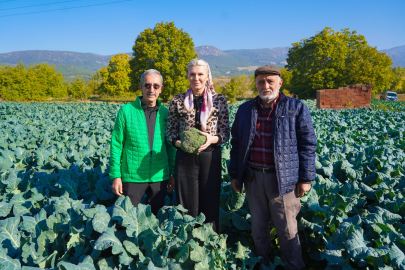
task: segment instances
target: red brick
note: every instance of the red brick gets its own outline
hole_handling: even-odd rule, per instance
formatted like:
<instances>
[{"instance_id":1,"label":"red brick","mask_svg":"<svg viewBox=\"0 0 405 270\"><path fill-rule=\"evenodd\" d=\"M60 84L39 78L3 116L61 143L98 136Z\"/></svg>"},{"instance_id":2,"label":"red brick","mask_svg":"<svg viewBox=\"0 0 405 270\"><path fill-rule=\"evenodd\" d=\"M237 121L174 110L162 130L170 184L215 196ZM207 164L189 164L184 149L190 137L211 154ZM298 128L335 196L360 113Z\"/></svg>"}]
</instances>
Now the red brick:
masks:
<instances>
[{"instance_id":1,"label":"red brick","mask_svg":"<svg viewBox=\"0 0 405 270\"><path fill-rule=\"evenodd\" d=\"M367 85L355 84L357 85L349 85L345 87L341 87L338 89L327 89L317 90L317 108L329 108L340 109L344 107L349 108L368 107L370 106L372 85L368 83Z\"/></svg>"}]
</instances>

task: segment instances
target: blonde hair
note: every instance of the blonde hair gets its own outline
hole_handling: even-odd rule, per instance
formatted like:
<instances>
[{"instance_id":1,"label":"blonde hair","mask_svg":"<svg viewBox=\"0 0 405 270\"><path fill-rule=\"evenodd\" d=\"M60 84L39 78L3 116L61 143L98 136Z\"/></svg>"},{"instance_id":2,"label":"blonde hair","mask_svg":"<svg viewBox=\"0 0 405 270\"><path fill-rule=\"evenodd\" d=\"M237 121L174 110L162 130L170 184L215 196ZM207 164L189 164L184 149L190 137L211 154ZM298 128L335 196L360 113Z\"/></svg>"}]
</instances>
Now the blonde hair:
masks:
<instances>
[{"instance_id":1,"label":"blonde hair","mask_svg":"<svg viewBox=\"0 0 405 270\"><path fill-rule=\"evenodd\" d=\"M207 63L203 60L198 58L194 58L196 59L191 60L189 64L188 63L187 72L188 73L190 67L193 66L202 66L206 67L206 71L208 76L209 74L209 69Z\"/></svg>"}]
</instances>

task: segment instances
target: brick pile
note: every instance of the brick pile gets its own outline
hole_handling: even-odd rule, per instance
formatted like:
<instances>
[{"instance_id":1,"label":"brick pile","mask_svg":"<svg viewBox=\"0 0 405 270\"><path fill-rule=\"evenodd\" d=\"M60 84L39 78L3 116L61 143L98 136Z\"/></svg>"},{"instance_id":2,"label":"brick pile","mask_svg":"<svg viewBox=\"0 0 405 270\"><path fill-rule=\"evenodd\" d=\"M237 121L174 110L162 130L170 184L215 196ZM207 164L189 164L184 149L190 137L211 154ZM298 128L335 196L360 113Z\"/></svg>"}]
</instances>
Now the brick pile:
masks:
<instances>
[{"instance_id":1,"label":"brick pile","mask_svg":"<svg viewBox=\"0 0 405 270\"><path fill-rule=\"evenodd\" d=\"M372 87L371 83L366 83L366 85L361 84L349 85L346 87L342 87L338 89L329 89L317 90L316 96L317 98L317 109L341 109L345 108L349 109L355 108L370 107Z\"/></svg>"}]
</instances>

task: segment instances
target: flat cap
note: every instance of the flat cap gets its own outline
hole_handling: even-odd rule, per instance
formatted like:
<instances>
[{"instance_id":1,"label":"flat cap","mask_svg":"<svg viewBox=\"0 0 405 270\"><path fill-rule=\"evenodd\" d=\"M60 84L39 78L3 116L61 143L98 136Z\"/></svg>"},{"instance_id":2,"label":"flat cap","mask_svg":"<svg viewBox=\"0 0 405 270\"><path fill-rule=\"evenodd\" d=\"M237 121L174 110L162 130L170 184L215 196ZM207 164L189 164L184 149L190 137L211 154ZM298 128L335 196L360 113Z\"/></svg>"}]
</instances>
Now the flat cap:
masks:
<instances>
[{"instance_id":1,"label":"flat cap","mask_svg":"<svg viewBox=\"0 0 405 270\"><path fill-rule=\"evenodd\" d=\"M270 74L277 75L281 77L281 72L280 68L275 66L269 65L264 65L266 66L261 66L256 69L255 72L255 77L260 74Z\"/></svg>"}]
</instances>

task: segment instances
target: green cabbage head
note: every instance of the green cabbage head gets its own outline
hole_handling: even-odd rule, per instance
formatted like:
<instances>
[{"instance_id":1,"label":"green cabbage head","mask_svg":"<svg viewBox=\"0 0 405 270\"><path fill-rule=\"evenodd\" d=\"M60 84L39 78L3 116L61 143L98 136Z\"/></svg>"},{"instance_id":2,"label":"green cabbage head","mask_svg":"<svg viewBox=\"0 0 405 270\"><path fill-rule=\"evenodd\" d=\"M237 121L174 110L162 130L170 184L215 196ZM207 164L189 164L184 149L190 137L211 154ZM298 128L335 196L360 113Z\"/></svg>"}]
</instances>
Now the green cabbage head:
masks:
<instances>
[{"instance_id":1,"label":"green cabbage head","mask_svg":"<svg viewBox=\"0 0 405 270\"><path fill-rule=\"evenodd\" d=\"M194 153L199 154L198 150L200 146L204 144L206 141L206 137L203 135L201 135L199 130L194 128L190 128L192 129L187 130L182 133L180 137L181 139L181 143L180 148L184 151L188 153Z\"/></svg>"}]
</instances>

